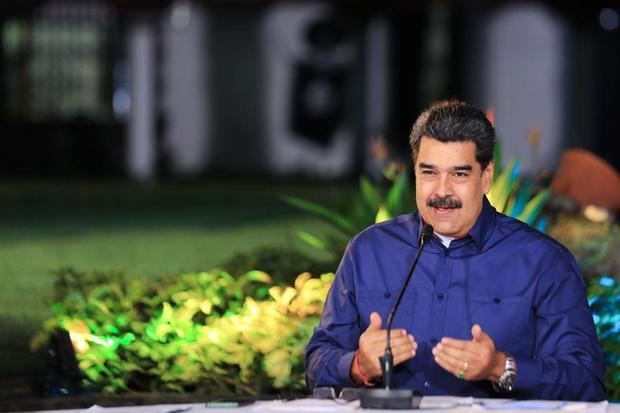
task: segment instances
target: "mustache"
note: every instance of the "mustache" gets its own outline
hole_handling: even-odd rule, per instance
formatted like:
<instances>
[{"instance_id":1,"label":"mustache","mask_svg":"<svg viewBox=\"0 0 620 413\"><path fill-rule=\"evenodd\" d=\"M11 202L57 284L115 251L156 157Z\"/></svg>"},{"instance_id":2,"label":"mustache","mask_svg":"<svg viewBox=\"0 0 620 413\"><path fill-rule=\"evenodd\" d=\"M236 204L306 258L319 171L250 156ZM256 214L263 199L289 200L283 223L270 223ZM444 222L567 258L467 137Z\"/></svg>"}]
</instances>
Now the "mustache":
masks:
<instances>
[{"instance_id":1,"label":"mustache","mask_svg":"<svg viewBox=\"0 0 620 413\"><path fill-rule=\"evenodd\" d=\"M443 198L439 198L429 199L427 202L427 206L437 208L449 208L453 209L462 208L462 204L460 200L455 199L448 197Z\"/></svg>"}]
</instances>

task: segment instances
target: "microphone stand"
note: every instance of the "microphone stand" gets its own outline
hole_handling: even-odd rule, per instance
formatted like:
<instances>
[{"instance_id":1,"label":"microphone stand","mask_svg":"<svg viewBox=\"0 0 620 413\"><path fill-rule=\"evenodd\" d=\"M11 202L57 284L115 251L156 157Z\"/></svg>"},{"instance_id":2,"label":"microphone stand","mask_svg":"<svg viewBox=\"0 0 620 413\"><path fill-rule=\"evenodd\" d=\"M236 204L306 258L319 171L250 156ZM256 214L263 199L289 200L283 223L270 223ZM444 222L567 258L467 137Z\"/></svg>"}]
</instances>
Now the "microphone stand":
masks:
<instances>
[{"instance_id":1,"label":"microphone stand","mask_svg":"<svg viewBox=\"0 0 620 413\"><path fill-rule=\"evenodd\" d=\"M409 269L407 277L404 282L397 298L388 316L387 323L387 342L384 354L380 359L383 381L383 388L369 389L363 389L360 393L360 407L366 409L414 409L419 407L421 396L417 395L414 396L414 391L410 389L392 389L393 363L393 357L390 340L393 318L398 308L416 267L427 240L431 238L433 234L433 227L427 223L423 228L420 240L420 246L412 263Z\"/></svg>"}]
</instances>

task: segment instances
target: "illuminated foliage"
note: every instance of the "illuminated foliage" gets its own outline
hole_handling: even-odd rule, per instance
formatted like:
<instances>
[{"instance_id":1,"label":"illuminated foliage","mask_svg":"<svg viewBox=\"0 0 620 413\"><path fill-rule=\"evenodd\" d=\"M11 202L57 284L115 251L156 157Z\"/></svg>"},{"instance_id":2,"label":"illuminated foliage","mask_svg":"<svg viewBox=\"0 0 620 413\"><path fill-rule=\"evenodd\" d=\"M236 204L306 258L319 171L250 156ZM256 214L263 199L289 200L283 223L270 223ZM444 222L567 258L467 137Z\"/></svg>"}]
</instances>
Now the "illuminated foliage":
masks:
<instances>
[{"instance_id":1,"label":"illuminated foliage","mask_svg":"<svg viewBox=\"0 0 620 413\"><path fill-rule=\"evenodd\" d=\"M56 302L53 306L54 317L47 321L42 330L33 340L33 347L41 346L50 332L59 327L69 330L84 378L84 387L105 392L142 391L203 391L213 393L255 394L279 392L300 392L304 390L304 349L319 318L333 275L328 273L314 279L307 273L299 274L293 286L273 286L268 274L254 270L236 279L225 272L218 271L184 274L152 283L137 279L127 280L119 273L82 273L64 269L58 275Z\"/></svg>"}]
</instances>

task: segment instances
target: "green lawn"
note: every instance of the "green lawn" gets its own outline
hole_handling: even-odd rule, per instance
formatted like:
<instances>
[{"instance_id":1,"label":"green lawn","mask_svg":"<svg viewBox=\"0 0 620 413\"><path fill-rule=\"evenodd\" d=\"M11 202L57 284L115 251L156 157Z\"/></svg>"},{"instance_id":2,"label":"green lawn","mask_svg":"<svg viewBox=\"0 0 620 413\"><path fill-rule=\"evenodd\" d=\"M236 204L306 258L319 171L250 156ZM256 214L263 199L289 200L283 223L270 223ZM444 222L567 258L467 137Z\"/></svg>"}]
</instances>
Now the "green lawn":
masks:
<instances>
[{"instance_id":1,"label":"green lawn","mask_svg":"<svg viewBox=\"0 0 620 413\"><path fill-rule=\"evenodd\" d=\"M157 185L146 187L123 183L62 183L48 184L36 183L0 183L0 281L0 326L2 330L0 337L0 378L10 377L40 367L40 362L28 352L28 342L34 331L49 314L49 303L53 282L52 270L65 266L71 266L79 270L123 269L126 274L153 277L174 273L210 269L238 252L246 252L263 245L287 245L304 246L295 238L294 230L298 228L320 232L327 230L324 224L297 211L279 201L276 194L286 193L337 206L345 201L353 185L318 184L213 182Z\"/></svg>"}]
</instances>

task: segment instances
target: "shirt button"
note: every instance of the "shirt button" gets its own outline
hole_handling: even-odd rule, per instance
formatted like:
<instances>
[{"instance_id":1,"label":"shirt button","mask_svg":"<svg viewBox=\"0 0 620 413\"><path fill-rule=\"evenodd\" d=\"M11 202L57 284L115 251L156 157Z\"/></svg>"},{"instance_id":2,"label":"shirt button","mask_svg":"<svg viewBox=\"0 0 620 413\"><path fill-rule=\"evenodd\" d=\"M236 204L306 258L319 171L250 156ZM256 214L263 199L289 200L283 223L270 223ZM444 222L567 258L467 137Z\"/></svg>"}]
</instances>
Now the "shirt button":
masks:
<instances>
[{"instance_id":1,"label":"shirt button","mask_svg":"<svg viewBox=\"0 0 620 413\"><path fill-rule=\"evenodd\" d=\"M442 300L444 298L444 294L443 293L439 293L437 296L439 300Z\"/></svg>"},{"instance_id":2,"label":"shirt button","mask_svg":"<svg viewBox=\"0 0 620 413\"><path fill-rule=\"evenodd\" d=\"M493 301L497 304L499 304L501 302L501 298L497 297L495 297Z\"/></svg>"},{"instance_id":3,"label":"shirt button","mask_svg":"<svg viewBox=\"0 0 620 413\"><path fill-rule=\"evenodd\" d=\"M438 340L435 338L431 338L431 343L433 346L437 344Z\"/></svg>"},{"instance_id":4,"label":"shirt button","mask_svg":"<svg viewBox=\"0 0 620 413\"><path fill-rule=\"evenodd\" d=\"M384 295L385 298L388 298L392 295L388 292L385 292Z\"/></svg>"},{"instance_id":5,"label":"shirt button","mask_svg":"<svg viewBox=\"0 0 620 413\"><path fill-rule=\"evenodd\" d=\"M427 381L424 382L424 387L426 388L430 388L430 383Z\"/></svg>"}]
</instances>

